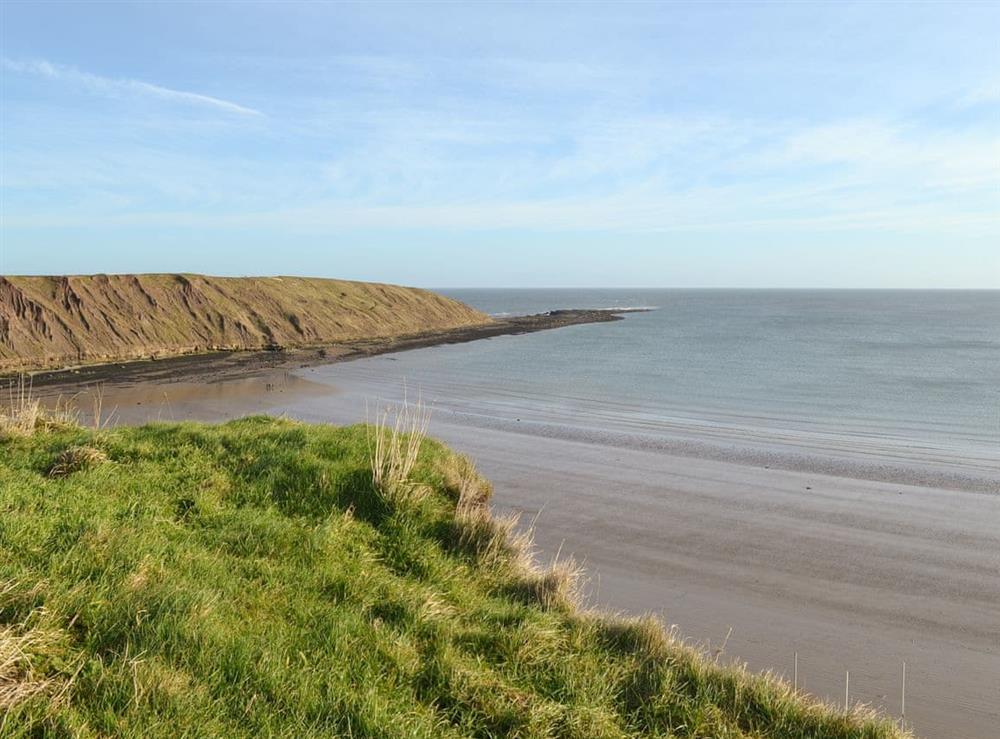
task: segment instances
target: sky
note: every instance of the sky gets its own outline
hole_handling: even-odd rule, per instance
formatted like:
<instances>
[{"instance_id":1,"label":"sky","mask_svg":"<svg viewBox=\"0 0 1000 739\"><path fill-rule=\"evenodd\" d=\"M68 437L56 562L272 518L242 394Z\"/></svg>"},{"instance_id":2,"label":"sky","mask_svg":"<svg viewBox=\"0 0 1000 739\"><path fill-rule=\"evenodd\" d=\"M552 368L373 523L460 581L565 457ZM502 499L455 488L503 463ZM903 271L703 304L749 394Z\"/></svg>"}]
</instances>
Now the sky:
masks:
<instances>
[{"instance_id":1,"label":"sky","mask_svg":"<svg viewBox=\"0 0 1000 739\"><path fill-rule=\"evenodd\" d=\"M303 274L431 286L569 286L1000 288L1000 3L463 3L104 3L0 2L0 274L186 271L214 274Z\"/></svg>"}]
</instances>

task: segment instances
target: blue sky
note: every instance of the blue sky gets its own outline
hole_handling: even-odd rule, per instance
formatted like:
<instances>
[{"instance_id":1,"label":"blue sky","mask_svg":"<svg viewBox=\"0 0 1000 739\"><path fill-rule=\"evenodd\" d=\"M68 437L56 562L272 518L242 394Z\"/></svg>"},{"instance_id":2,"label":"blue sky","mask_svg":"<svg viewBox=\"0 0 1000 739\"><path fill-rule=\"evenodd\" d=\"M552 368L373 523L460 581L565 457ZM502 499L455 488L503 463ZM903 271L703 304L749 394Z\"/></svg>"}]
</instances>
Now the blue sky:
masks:
<instances>
[{"instance_id":1,"label":"blue sky","mask_svg":"<svg viewBox=\"0 0 1000 739\"><path fill-rule=\"evenodd\" d=\"M0 273L195 271L219 274L308 274L440 286L1000 287L1000 3L815 3L465 4L368 3L2 3L2 233Z\"/></svg>"}]
</instances>

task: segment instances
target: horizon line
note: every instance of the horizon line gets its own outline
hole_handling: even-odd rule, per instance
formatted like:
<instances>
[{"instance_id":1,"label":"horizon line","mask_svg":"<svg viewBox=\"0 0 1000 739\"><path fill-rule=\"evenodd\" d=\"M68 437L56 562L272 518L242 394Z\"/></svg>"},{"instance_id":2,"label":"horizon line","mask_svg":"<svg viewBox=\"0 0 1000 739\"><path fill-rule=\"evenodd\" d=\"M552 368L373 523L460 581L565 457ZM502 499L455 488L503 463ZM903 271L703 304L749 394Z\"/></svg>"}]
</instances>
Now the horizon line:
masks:
<instances>
[{"instance_id":1,"label":"horizon line","mask_svg":"<svg viewBox=\"0 0 1000 739\"><path fill-rule=\"evenodd\" d=\"M222 278L271 278L292 277L389 284L420 288L434 291L453 290L699 290L817 291L885 291L1000 292L1000 285L989 287L927 286L805 286L693 285L684 286L676 285L426 285L403 282L388 282L383 279L329 276L325 275L279 273L225 274L191 271L96 271L90 272L56 273L0 273L0 278L22 277L35 278L88 277L107 275L187 275Z\"/></svg>"}]
</instances>

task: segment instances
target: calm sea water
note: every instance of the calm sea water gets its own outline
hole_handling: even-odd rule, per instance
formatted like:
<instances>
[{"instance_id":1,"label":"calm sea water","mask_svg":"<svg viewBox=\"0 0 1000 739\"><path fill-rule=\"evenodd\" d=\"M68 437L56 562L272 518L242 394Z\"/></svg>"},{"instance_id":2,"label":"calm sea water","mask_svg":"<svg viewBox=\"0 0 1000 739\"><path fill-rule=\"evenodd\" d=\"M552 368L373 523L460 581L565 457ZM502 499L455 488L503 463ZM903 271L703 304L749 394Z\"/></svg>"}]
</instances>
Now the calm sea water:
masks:
<instances>
[{"instance_id":1,"label":"calm sea water","mask_svg":"<svg viewBox=\"0 0 1000 739\"><path fill-rule=\"evenodd\" d=\"M776 431L805 431L897 441L912 446L994 456L1000 448L1000 291L588 290L455 290L442 291L491 314L522 314L562 308L656 307L655 311L627 315L626 321L582 326L401 356L408 372L435 380L438 388L461 388L463 393L497 400L527 398L566 408L602 409L618 418L687 420Z\"/></svg>"}]
</instances>

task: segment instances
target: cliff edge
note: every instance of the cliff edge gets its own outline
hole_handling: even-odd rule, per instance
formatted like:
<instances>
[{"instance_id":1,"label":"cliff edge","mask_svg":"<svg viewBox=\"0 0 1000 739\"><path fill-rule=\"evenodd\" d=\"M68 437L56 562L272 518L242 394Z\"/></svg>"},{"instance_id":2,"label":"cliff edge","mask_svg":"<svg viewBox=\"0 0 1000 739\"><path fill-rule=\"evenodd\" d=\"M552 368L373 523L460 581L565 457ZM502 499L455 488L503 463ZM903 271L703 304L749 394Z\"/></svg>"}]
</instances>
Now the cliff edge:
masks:
<instances>
[{"instance_id":1,"label":"cliff edge","mask_svg":"<svg viewBox=\"0 0 1000 739\"><path fill-rule=\"evenodd\" d=\"M75 276L0 276L0 371L29 370L212 351L317 346L361 339L393 337L486 324L490 324L490 317L459 302L426 290L391 285L304 277L216 277L192 274L130 274Z\"/></svg>"}]
</instances>

